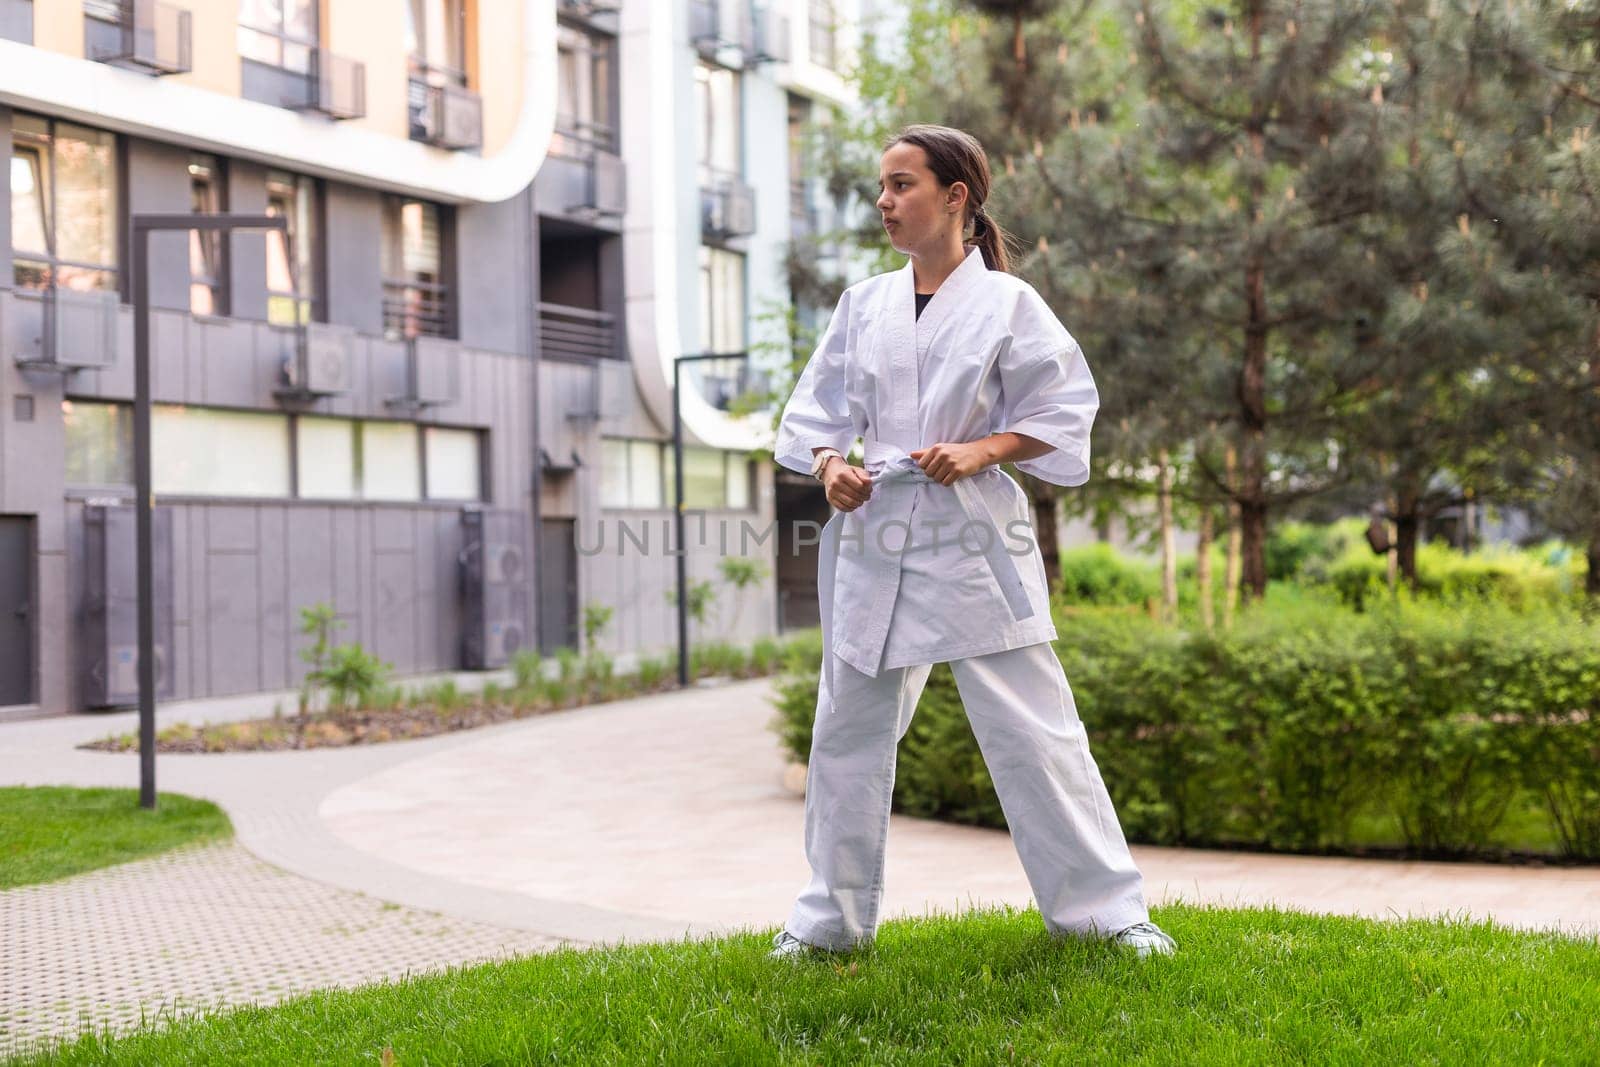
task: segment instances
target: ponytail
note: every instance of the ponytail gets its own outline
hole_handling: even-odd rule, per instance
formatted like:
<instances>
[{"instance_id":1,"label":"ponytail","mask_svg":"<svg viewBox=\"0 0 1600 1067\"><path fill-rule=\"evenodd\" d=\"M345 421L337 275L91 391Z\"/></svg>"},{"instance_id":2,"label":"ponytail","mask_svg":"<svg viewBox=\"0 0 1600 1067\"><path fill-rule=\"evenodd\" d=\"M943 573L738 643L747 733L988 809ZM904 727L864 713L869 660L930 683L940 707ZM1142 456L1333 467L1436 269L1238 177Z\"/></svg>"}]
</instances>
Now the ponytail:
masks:
<instances>
[{"instance_id":1,"label":"ponytail","mask_svg":"<svg viewBox=\"0 0 1600 1067\"><path fill-rule=\"evenodd\" d=\"M972 217L973 229L972 239L963 243L978 246L988 269L1006 272L1011 272L1011 259L1009 249L1015 239L988 215L983 208L978 207Z\"/></svg>"}]
</instances>

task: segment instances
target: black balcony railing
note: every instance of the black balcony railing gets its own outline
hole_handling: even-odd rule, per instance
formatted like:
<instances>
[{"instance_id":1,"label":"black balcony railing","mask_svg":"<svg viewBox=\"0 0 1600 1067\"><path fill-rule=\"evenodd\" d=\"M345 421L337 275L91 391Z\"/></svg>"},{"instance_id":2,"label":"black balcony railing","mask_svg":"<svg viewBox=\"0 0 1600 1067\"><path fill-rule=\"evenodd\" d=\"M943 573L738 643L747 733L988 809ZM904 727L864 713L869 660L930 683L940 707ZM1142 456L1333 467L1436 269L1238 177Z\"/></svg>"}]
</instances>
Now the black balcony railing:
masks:
<instances>
[{"instance_id":1,"label":"black balcony railing","mask_svg":"<svg viewBox=\"0 0 1600 1067\"><path fill-rule=\"evenodd\" d=\"M441 284L412 281L402 282L385 280L384 284L383 313L385 336L391 339L421 337L449 337L453 332L453 318L449 287Z\"/></svg>"},{"instance_id":2,"label":"black balcony railing","mask_svg":"<svg viewBox=\"0 0 1600 1067\"><path fill-rule=\"evenodd\" d=\"M33 0L0 0L0 39L10 40L19 43L31 45L34 41L33 18Z\"/></svg>"},{"instance_id":3,"label":"black balcony railing","mask_svg":"<svg viewBox=\"0 0 1600 1067\"><path fill-rule=\"evenodd\" d=\"M444 148L461 150L482 148L483 140L482 98L478 93L454 84L434 84L422 77L412 76L408 84L410 139Z\"/></svg>"},{"instance_id":4,"label":"black balcony railing","mask_svg":"<svg viewBox=\"0 0 1600 1067\"><path fill-rule=\"evenodd\" d=\"M92 60L158 75L189 72L192 68L192 16L189 10L158 0L86 0L84 7L85 56Z\"/></svg>"},{"instance_id":5,"label":"black balcony railing","mask_svg":"<svg viewBox=\"0 0 1600 1067\"><path fill-rule=\"evenodd\" d=\"M542 302L538 305L543 358L584 361L619 358L614 314L558 304Z\"/></svg>"},{"instance_id":6,"label":"black balcony railing","mask_svg":"<svg viewBox=\"0 0 1600 1067\"><path fill-rule=\"evenodd\" d=\"M701 191L702 215L702 236L717 240L748 235L755 232L755 191L738 176L719 172L710 172L702 176Z\"/></svg>"}]
</instances>

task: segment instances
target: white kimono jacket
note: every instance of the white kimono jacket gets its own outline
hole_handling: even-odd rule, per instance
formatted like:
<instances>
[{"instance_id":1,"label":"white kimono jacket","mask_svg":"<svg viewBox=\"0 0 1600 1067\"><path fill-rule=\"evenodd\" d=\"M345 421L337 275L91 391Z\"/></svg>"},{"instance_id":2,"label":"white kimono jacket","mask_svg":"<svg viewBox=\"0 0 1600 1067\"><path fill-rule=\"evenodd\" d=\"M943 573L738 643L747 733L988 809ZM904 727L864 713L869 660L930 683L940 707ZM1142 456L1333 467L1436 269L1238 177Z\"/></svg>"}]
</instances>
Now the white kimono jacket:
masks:
<instances>
[{"instance_id":1,"label":"white kimono jacket","mask_svg":"<svg viewBox=\"0 0 1600 1067\"><path fill-rule=\"evenodd\" d=\"M883 669L969 657L1056 639L1043 564L1030 521L1028 500L1018 483L994 464L947 487L927 478L909 452L940 442L969 442L1003 430L1025 434L1054 446L1053 451L1015 466L1054 485L1075 486L1088 480L1091 428L1099 398L1081 348L1030 284L1011 274L989 270L975 246L916 316L912 265L867 279L846 289L782 413L775 446L775 461L789 469L809 474L813 447L829 445L847 454L856 436L864 437L864 465L874 480L871 498L852 512L836 511L823 531L818 567L825 674L832 694L832 652L869 677Z\"/></svg>"}]
</instances>

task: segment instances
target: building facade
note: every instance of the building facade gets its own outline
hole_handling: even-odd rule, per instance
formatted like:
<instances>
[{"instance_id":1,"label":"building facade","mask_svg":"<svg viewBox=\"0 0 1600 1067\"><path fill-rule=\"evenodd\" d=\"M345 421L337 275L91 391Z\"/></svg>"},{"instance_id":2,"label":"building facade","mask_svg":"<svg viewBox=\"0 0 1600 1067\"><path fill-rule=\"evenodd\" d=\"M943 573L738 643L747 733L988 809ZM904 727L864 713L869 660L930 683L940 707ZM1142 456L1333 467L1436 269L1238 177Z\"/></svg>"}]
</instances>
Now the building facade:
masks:
<instances>
[{"instance_id":1,"label":"building facade","mask_svg":"<svg viewBox=\"0 0 1600 1067\"><path fill-rule=\"evenodd\" d=\"M359 641L403 673L502 665L515 649L579 647L591 606L614 611L596 646L615 652L662 653L674 646L673 560L662 539L672 516L672 361L684 353L740 356L781 335L782 255L796 216L790 181L790 118L810 99L848 99L837 71L852 13L819 3L560 0L228 0L0 0L0 154L9 160L0 218L0 709L56 712L132 702L132 276L145 270L150 292L159 695L177 699L287 689L303 679L301 609L332 602L345 640ZM728 415L746 360L699 364L682 401L687 509L761 531L773 519L773 470L749 454L770 441L770 418ZM691 578L718 583L712 626L696 636L748 640L779 626L771 534L740 549L689 542ZM288 234L156 235L147 265L129 262L129 218L190 211L280 215ZM719 580L728 555L754 560L766 575L740 591ZM647 551L615 552L619 536L651 538Z\"/></svg>"}]
</instances>

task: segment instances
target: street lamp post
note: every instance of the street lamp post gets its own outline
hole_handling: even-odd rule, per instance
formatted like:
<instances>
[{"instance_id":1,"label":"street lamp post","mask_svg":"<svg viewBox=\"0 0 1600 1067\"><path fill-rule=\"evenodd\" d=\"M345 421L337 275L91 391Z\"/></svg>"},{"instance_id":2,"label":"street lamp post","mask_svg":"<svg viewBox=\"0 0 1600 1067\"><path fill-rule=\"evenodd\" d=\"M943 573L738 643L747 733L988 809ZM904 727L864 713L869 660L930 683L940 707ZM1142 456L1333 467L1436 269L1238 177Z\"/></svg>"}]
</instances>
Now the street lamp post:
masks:
<instances>
[{"instance_id":1,"label":"street lamp post","mask_svg":"<svg viewBox=\"0 0 1600 1067\"><path fill-rule=\"evenodd\" d=\"M678 681L681 688L689 684L688 620L686 599L687 589L687 559L685 546L682 426L680 397L681 365L688 362L715 360L748 360L748 353L717 354L711 353L676 357L673 362L673 438L677 603L678 649Z\"/></svg>"},{"instance_id":2,"label":"street lamp post","mask_svg":"<svg viewBox=\"0 0 1600 1067\"><path fill-rule=\"evenodd\" d=\"M287 233L287 220L281 217L219 214L139 214L131 218L135 362L134 448L136 505L136 564L138 611L138 675L140 738L140 806L149 810L156 807L155 764L155 682L153 548L152 532L153 494L151 453L150 335L148 264L149 236L156 231L202 231L227 233L242 230L274 230Z\"/></svg>"}]
</instances>

